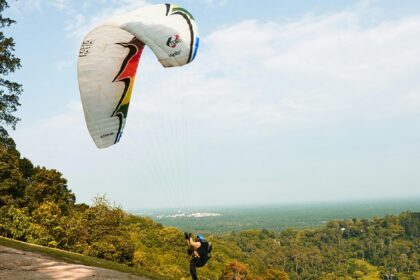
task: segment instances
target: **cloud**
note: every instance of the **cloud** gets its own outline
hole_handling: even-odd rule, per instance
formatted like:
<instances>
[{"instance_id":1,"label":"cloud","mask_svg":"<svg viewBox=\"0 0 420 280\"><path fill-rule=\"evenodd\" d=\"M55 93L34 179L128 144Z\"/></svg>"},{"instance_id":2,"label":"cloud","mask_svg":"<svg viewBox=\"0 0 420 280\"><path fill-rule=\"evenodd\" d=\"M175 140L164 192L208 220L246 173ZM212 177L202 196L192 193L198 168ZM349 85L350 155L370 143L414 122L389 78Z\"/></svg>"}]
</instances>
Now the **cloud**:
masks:
<instances>
[{"instance_id":1,"label":"cloud","mask_svg":"<svg viewBox=\"0 0 420 280\"><path fill-rule=\"evenodd\" d=\"M226 5L228 1L226 0L204 0L207 4L208 5L213 5L222 6Z\"/></svg>"},{"instance_id":2,"label":"cloud","mask_svg":"<svg viewBox=\"0 0 420 280\"><path fill-rule=\"evenodd\" d=\"M355 12L344 12L336 15L312 16L288 23L272 22L262 22L254 20L246 21L215 31L202 41L207 45L200 58L205 67L200 71L210 73L218 73L219 77L207 79L203 77L200 83L205 84L210 80L215 82L210 86L220 84L241 86L224 95L224 107L244 109L234 111L244 117L264 109L265 113L257 114L262 118L270 119L274 122L282 122L285 118L289 121L297 120L321 122L333 118L338 121L344 118L384 118L415 113L419 105L414 111L404 106L399 102L408 94L412 96L419 84L414 74L420 63L419 53L420 39L416 34L420 27L420 17L405 18L390 22L381 22L375 25L366 27L360 15ZM223 108L222 112L234 112L227 108ZM231 99L230 105L225 103Z\"/></svg>"},{"instance_id":3,"label":"cloud","mask_svg":"<svg viewBox=\"0 0 420 280\"><path fill-rule=\"evenodd\" d=\"M68 36L80 40L91 28L115 15L121 14L152 4L148 1L144 0L124 0L120 1L114 0L107 0L85 1L82 2L69 0L26 0L28 1L13 3L14 8L19 11L42 10L52 8L56 9L63 14L64 21L66 22L66 31L68 32Z\"/></svg>"},{"instance_id":4,"label":"cloud","mask_svg":"<svg viewBox=\"0 0 420 280\"><path fill-rule=\"evenodd\" d=\"M28 0L26 1L19 1L15 3L11 2L12 8L22 16L26 13L32 13L34 10L39 11L45 11L51 8L62 16L65 28L63 35L71 39L72 48L70 52L64 54L66 58L57 62L57 70L62 71L66 68L74 67L75 64L71 62L77 54L82 40L87 33L93 28L113 16L122 14L151 4L145 0L109 0L81 1L83 2L68 0Z\"/></svg>"},{"instance_id":5,"label":"cloud","mask_svg":"<svg viewBox=\"0 0 420 280\"><path fill-rule=\"evenodd\" d=\"M84 9L82 11L75 7L69 12L70 18L68 19L66 29L68 33L68 36L80 40L86 35L86 33L90 30L102 22L104 22L110 18L117 15L123 14L148 5L152 5L148 1L142 0L126 0L124 1L102 1L103 3L100 8L96 8L96 11L93 15L91 12L93 8L98 4L94 2L90 2L84 5Z\"/></svg>"},{"instance_id":6,"label":"cloud","mask_svg":"<svg viewBox=\"0 0 420 280\"><path fill-rule=\"evenodd\" d=\"M45 8L46 7L53 7L62 10L70 9L71 5L73 1L69 0L27 0L22 2L18 1L17 3L10 3L11 6L19 9L20 10L41 10Z\"/></svg>"}]
</instances>

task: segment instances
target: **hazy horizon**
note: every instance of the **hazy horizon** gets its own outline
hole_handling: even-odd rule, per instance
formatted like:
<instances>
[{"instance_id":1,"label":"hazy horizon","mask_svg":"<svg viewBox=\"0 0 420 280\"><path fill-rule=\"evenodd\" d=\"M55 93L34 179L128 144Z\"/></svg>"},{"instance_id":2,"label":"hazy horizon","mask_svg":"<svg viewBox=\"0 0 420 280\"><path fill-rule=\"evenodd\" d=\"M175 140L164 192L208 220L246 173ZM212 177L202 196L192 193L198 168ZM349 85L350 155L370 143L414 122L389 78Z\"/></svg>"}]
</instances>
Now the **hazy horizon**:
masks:
<instances>
[{"instance_id":1,"label":"hazy horizon","mask_svg":"<svg viewBox=\"0 0 420 280\"><path fill-rule=\"evenodd\" d=\"M335 200L313 201L276 202L272 203L248 203L224 205L207 205L187 207L179 207L143 208L139 207L139 208L134 207L128 208L122 207L126 210L132 213L139 211L179 211L177 210L186 211L211 210L224 209L236 209L247 208L251 209L264 208L277 208L316 207L320 207L324 206L329 207L341 206L346 207L351 205L364 204L380 205L388 202L391 205L401 205L401 203L408 203L409 205L407 211L420 211L420 196L418 197L383 198L379 198L346 200ZM116 201L115 205L119 205Z\"/></svg>"},{"instance_id":2,"label":"hazy horizon","mask_svg":"<svg viewBox=\"0 0 420 280\"><path fill-rule=\"evenodd\" d=\"M387 215L398 215L404 212L420 212L420 200L415 198L410 198L399 200L371 200L339 202L310 203L263 205L249 205L221 207L202 207L190 209L181 209L177 208L169 209L128 209L128 212L135 215L146 216L166 226L173 226L184 231L214 233L228 232L252 229L257 229L280 230L288 228L310 228L324 226L328 221L335 220L366 219L370 219L374 217L383 217Z\"/></svg>"}]
</instances>

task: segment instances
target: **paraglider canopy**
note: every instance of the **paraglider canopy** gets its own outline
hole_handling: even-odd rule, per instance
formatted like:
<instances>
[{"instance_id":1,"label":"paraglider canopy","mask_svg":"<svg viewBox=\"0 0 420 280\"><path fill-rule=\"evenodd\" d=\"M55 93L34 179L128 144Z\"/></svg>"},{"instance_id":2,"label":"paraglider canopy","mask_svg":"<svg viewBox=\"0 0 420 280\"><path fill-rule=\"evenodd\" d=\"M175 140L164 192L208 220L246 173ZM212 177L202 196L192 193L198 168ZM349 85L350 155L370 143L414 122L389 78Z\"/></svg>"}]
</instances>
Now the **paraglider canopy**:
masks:
<instances>
[{"instance_id":1,"label":"paraglider canopy","mask_svg":"<svg viewBox=\"0 0 420 280\"><path fill-rule=\"evenodd\" d=\"M80 94L87 126L91 136L98 148L104 148L117 143L120 139L126 122L131 95L138 66L143 49L146 45L150 48L164 67L184 66L194 60L199 44L198 30L193 16L186 10L178 6L170 4L160 4L146 7L114 18L90 31L83 40L79 53L78 64L78 75Z\"/></svg>"}]
</instances>

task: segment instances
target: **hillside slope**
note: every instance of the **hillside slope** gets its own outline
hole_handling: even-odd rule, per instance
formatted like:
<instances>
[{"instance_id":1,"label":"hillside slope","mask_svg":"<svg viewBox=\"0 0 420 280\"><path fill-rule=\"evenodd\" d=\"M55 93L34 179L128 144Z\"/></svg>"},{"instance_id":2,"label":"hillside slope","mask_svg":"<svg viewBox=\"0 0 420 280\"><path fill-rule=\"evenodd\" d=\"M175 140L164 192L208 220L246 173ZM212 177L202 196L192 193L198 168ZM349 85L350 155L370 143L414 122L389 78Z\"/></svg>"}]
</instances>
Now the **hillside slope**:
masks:
<instances>
[{"instance_id":1,"label":"hillside slope","mask_svg":"<svg viewBox=\"0 0 420 280\"><path fill-rule=\"evenodd\" d=\"M81 279L86 279L109 280L113 279L117 280L121 279L136 280L148 280L149 278L134 276L129 274L101 268L82 265L72 264L66 263L62 261L58 261L44 255L10 248L0 245L0 279L7 280L18 280L29 279L33 280L64 279L72 280Z\"/></svg>"},{"instance_id":2,"label":"hillside slope","mask_svg":"<svg viewBox=\"0 0 420 280\"><path fill-rule=\"evenodd\" d=\"M81 279L85 280L90 279L97 279L101 280L114 279L143 280L162 279L159 277L152 277L139 276L139 270L135 271L131 268L124 265L60 250L27 243L6 238L0 236L0 279L4 280L11 279L15 280L28 279L34 280L63 279L72 280Z\"/></svg>"},{"instance_id":3,"label":"hillside slope","mask_svg":"<svg viewBox=\"0 0 420 280\"><path fill-rule=\"evenodd\" d=\"M27 279L35 280L62 279L72 280L81 279L85 280L89 279L104 280L117 280L121 279L134 280L148 280L149 278L134 276L129 274L102 268L67 263L62 261L58 261L50 257L39 254L10 248L0 245L0 279L20 280Z\"/></svg>"},{"instance_id":4,"label":"hillside slope","mask_svg":"<svg viewBox=\"0 0 420 280\"><path fill-rule=\"evenodd\" d=\"M113 279L117 280L121 279L136 280L149 280L149 278L136 276L121 272L108 269L77 264L72 264L57 260L49 256L41 254L19 250L3 246L0 245L0 279L6 280L8 279L12 280L34 279L32 280L65 279L72 280L81 279L85 280L90 279L102 280Z\"/></svg>"}]
</instances>

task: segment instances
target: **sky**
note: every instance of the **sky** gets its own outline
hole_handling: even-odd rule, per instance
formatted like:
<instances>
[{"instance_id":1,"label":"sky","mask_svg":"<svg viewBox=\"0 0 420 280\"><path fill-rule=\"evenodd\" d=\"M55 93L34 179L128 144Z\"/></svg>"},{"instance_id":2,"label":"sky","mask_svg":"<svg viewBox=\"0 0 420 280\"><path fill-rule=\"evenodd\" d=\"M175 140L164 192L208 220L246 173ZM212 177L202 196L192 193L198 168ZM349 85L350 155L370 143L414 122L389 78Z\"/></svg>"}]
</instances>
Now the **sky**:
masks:
<instances>
[{"instance_id":1,"label":"sky","mask_svg":"<svg viewBox=\"0 0 420 280\"><path fill-rule=\"evenodd\" d=\"M111 201L128 209L143 208L219 206L306 202L420 197L420 35L420 1L287 1L181 0L176 3L194 14L200 31L200 48L194 62L186 66L168 69L163 68L149 49L145 50L141 59L123 137L118 144L106 149L96 149L86 127L78 89L77 72L77 56L83 37L93 28L109 18L159 1L110 0L22 0L11 2L5 14L18 22L4 31L16 41L16 55L22 59L22 68L8 78L24 84L18 116L23 119L12 134L21 153L35 164L59 170L68 181L68 186L76 195L77 201L90 204L96 195L105 195Z\"/></svg>"}]
</instances>

